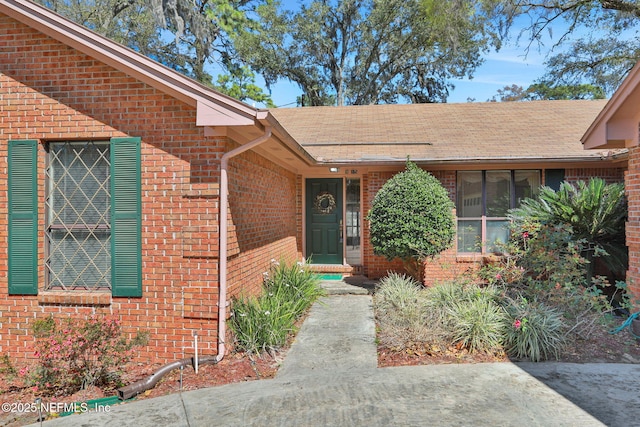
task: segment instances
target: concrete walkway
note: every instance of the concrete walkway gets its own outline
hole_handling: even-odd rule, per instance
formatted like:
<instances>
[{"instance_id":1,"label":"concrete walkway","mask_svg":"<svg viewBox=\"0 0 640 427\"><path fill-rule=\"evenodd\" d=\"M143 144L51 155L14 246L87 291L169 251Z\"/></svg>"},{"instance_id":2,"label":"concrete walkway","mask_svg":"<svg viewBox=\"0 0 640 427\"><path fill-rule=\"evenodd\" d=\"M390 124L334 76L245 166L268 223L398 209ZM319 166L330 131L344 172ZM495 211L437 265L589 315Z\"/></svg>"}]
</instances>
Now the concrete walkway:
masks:
<instances>
[{"instance_id":1,"label":"concrete walkway","mask_svg":"<svg viewBox=\"0 0 640 427\"><path fill-rule=\"evenodd\" d=\"M375 327L371 299L365 288L334 281L327 286L332 294L315 304L274 379L240 383L180 393L114 406L107 413L86 413L45 422L44 426L125 426L148 427L177 426L500 426L628 426L640 424L640 364L563 364L559 363L521 364L505 363L376 368Z\"/></svg>"}]
</instances>

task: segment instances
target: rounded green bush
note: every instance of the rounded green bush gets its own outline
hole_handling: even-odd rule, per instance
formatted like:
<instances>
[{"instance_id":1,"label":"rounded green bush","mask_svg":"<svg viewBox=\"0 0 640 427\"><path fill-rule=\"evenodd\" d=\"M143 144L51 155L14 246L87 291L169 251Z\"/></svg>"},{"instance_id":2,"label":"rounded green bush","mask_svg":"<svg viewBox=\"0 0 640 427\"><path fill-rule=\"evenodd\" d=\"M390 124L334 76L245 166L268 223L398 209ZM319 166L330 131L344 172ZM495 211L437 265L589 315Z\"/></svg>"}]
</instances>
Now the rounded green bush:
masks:
<instances>
[{"instance_id":1,"label":"rounded green bush","mask_svg":"<svg viewBox=\"0 0 640 427\"><path fill-rule=\"evenodd\" d=\"M369 213L371 243L375 254L384 256L389 259L399 258L405 260L413 258L424 259L438 254L452 245L455 234L455 226L453 214L453 203L449 198L446 190L436 178L408 160L405 171L399 173L386 182L376 195Z\"/></svg>"}]
</instances>

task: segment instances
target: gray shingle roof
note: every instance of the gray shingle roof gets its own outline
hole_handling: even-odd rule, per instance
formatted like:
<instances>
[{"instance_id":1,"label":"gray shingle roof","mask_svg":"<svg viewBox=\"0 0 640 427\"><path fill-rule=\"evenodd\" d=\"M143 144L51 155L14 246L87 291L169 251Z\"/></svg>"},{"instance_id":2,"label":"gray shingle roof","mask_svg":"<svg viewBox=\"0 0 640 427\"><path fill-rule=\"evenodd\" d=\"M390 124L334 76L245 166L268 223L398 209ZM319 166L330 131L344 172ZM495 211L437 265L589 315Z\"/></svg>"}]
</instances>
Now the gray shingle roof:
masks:
<instances>
[{"instance_id":1,"label":"gray shingle roof","mask_svg":"<svg viewBox=\"0 0 640 427\"><path fill-rule=\"evenodd\" d=\"M606 103L606 99L593 101L550 101L440 104L382 105L335 107L314 107L275 109L269 111L287 131L316 159L332 162L403 160L408 156L416 160L440 162L453 162L477 160L552 160L599 157L601 153L583 150L580 138Z\"/></svg>"}]
</instances>

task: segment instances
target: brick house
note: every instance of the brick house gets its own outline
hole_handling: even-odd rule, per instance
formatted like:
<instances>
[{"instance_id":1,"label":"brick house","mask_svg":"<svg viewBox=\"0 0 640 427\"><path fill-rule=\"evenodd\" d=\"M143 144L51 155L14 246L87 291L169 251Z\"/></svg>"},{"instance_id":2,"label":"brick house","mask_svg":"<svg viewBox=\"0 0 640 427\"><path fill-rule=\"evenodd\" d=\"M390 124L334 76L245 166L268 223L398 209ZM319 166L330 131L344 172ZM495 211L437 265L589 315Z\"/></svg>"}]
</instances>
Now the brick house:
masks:
<instances>
[{"instance_id":1,"label":"brick house","mask_svg":"<svg viewBox=\"0 0 640 427\"><path fill-rule=\"evenodd\" d=\"M45 316L86 316L92 313L114 313L129 331L150 330L151 342L139 355L140 359L167 362L192 355L193 333L197 333L204 354L225 354L227 303L236 294L257 292L273 258L293 262L311 257L317 270L377 278L401 265L373 255L365 215L376 192L392 175L403 169L407 156L441 180L456 205L458 235L456 247L425 266L427 282L442 280L480 260L505 233L505 212L542 185L597 176L621 182L627 165L627 150L621 147L584 151L579 139L603 108L605 101L570 101L329 107L261 110L222 95L26 0L0 0L0 175L0 241L0 353L22 362L31 356L30 323Z\"/></svg>"},{"instance_id":2,"label":"brick house","mask_svg":"<svg viewBox=\"0 0 640 427\"><path fill-rule=\"evenodd\" d=\"M640 62L630 72L618 89L587 130L582 139L585 148L593 150L617 150L624 149L628 150L628 169L625 173L625 188L628 204L628 221L626 225L626 242L629 254L629 266L626 279L632 293L636 299L640 301L640 148L639 144L640 114Z\"/></svg>"}]
</instances>

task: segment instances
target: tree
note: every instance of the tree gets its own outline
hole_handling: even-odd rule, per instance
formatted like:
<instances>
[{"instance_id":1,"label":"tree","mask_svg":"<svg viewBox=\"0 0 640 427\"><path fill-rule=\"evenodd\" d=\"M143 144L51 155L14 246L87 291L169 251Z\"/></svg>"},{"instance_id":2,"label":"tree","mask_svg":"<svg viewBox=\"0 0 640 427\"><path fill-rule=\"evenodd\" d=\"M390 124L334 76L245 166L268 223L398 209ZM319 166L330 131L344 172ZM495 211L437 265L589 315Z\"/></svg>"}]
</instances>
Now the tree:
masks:
<instances>
[{"instance_id":1,"label":"tree","mask_svg":"<svg viewBox=\"0 0 640 427\"><path fill-rule=\"evenodd\" d=\"M417 279L421 279L424 260L440 253L452 245L455 234L455 224L453 214L453 203L449 198L446 190L437 179L408 160L406 170L397 174L385 183L375 196L367 218L370 223L370 238L375 254L384 256L388 259L400 258L404 261L406 271Z\"/></svg>"},{"instance_id":2,"label":"tree","mask_svg":"<svg viewBox=\"0 0 640 427\"><path fill-rule=\"evenodd\" d=\"M504 26L512 25L516 17L530 18L530 24L522 32L529 41L527 49L536 43L543 44L543 38L546 34L553 35L553 26L563 28L553 48L569 45L566 51L549 55L546 64L549 70L542 80L554 82L559 85L575 86L584 83L589 83L604 90L606 94L611 94L640 58L640 38L636 35L640 24L640 3L636 0L546 0L538 1L504 0L503 10L508 12L501 17Z\"/></svg>"},{"instance_id":3,"label":"tree","mask_svg":"<svg viewBox=\"0 0 640 427\"><path fill-rule=\"evenodd\" d=\"M263 103L266 107L271 108L275 107L271 98L262 91L262 89L255 84L255 75L247 66L230 66L228 74L218 75L216 88L230 96L241 101L253 101Z\"/></svg>"},{"instance_id":4,"label":"tree","mask_svg":"<svg viewBox=\"0 0 640 427\"><path fill-rule=\"evenodd\" d=\"M492 97L488 102L507 102L520 101L527 100L527 91L521 86L514 84L497 90L497 94Z\"/></svg>"},{"instance_id":5,"label":"tree","mask_svg":"<svg viewBox=\"0 0 640 427\"><path fill-rule=\"evenodd\" d=\"M499 47L499 36L490 24L490 18L495 12L494 8L467 0L315 0L301 5L299 11L283 10L278 0L274 0L258 7L259 25L251 30L236 35L235 46L240 55L252 69L263 75L268 86L282 79L297 83L303 91L305 105L331 105L392 103L406 101L415 103L445 101L452 86L447 79L469 76L482 61L480 54L491 46Z\"/></svg>"},{"instance_id":6,"label":"tree","mask_svg":"<svg viewBox=\"0 0 640 427\"><path fill-rule=\"evenodd\" d=\"M493 96L489 101L494 102L499 101L503 102L514 101L546 100L602 99L606 97L603 89L590 84L562 85L558 85L551 82L539 80L539 81L529 86L526 90L522 87L517 85L507 86L497 91L497 95Z\"/></svg>"},{"instance_id":7,"label":"tree","mask_svg":"<svg viewBox=\"0 0 640 427\"><path fill-rule=\"evenodd\" d=\"M231 95L260 102L270 103L270 97L256 86L247 86L247 77L253 82L253 76L238 73L238 62L229 35L252 25L247 13L257 3L264 0L177 0L173 1L151 0L108 0L96 1L68 0L38 0L45 6L75 22L101 34L196 80ZM229 71L222 86L215 86L210 70L221 67Z\"/></svg>"}]
</instances>

